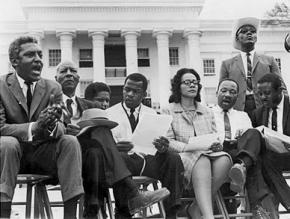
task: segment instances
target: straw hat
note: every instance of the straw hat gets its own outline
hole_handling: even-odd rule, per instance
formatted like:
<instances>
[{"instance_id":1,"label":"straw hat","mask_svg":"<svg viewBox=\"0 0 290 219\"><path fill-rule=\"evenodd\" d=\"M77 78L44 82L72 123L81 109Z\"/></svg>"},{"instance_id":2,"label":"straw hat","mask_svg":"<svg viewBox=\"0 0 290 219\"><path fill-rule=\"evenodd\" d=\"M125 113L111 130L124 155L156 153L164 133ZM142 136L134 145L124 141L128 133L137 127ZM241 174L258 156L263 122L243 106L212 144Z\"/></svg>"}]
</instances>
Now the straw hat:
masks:
<instances>
[{"instance_id":1,"label":"straw hat","mask_svg":"<svg viewBox=\"0 0 290 219\"><path fill-rule=\"evenodd\" d=\"M235 21L234 26L233 24L232 35L233 43L233 47L239 50L241 50L241 46L239 42L236 39L236 35L238 31L242 26L246 25L250 25L256 28L257 34L258 32L260 21L259 19L252 17L244 17L246 18L241 18Z\"/></svg>"},{"instance_id":2,"label":"straw hat","mask_svg":"<svg viewBox=\"0 0 290 219\"><path fill-rule=\"evenodd\" d=\"M77 135L79 136L83 134L89 129L93 127L103 126L107 127L111 129L117 126L119 124L115 122L110 120L109 121L107 114L105 110L103 110L96 108L92 108L84 111L83 112L81 119L77 124L81 129L80 133Z\"/></svg>"}]
</instances>

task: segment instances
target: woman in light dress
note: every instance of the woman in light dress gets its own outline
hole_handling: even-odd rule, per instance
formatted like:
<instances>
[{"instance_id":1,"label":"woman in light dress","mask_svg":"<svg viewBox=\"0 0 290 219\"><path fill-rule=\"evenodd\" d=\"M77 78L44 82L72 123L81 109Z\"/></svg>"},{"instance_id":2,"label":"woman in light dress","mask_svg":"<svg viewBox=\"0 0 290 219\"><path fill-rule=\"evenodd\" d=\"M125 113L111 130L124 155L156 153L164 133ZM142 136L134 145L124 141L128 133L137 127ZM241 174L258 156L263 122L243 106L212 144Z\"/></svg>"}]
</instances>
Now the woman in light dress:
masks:
<instances>
[{"instance_id":1,"label":"woman in light dress","mask_svg":"<svg viewBox=\"0 0 290 219\"><path fill-rule=\"evenodd\" d=\"M154 145L158 148L165 150L174 151L180 154L185 170L184 176L185 180L185 188L194 190L196 201L186 207L189 218L200 218L202 214L203 219L213 219L212 195L216 193L217 191L227 178L228 171L232 165L232 161L229 155L222 151L222 146L218 139L214 117L210 109L200 103L200 89L201 91L200 77L196 71L192 69L183 68L178 71L174 77L172 83L172 94L169 100L169 106L161 112L174 116L171 127L167 134L167 137L160 137L154 141ZM200 136L208 136L204 139L200 139Z\"/></svg>"}]
</instances>

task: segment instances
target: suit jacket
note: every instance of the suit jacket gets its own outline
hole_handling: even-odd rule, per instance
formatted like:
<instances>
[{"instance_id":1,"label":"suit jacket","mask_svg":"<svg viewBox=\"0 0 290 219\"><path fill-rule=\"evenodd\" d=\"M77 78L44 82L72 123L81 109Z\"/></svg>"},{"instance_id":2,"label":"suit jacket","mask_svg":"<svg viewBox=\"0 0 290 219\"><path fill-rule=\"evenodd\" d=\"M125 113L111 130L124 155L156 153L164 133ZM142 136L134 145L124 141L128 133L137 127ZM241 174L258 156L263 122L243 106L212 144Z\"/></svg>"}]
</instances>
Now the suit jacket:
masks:
<instances>
[{"instance_id":1,"label":"suit jacket","mask_svg":"<svg viewBox=\"0 0 290 219\"><path fill-rule=\"evenodd\" d=\"M123 108L120 102L117 104L107 109L108 115L111 120L117 122L119 125L113 129L112 130L113 135L116 142L123 141L131 141L132 135L132 131L130 123L126 113ZM142 104L141 105L141 106L139 114L139 118L141 117L143 113L156 114L155 110L146 106Z\"/></svg>"},{"instance_id":2,"label":"suit jacket","mask_svg":"<svg viewBox=\"0 0 290 219\"><path fill-rule=\"evenodd\" d=\"M245 101L247 86L246 79L246 75L242 59L241 54L239 54L232 58L226 60L222 62L220 73L220 81L225 78L230 78L238 82L239 86L239 92L237 100L234 106L234 109L243 111L245 106ZM272 56L262 55L264 54L257 54L255 51L253 59L253 66L252 71L253 75L252 79L254 96L257 109L262 104L258 96L257 91L257 84L258 80L266 74L269 73L277 74L281 77L280 71L278 66L276 62ZM286 91L286 87L282 79L283 86Z\"/></svg>"},{"instance_id":3,"label":"suit jacket","mask_svg":"<svg viewBox=\"0 0 290 219\"><path fill-rule=\"evenodd\" d=\"M36 84L33 95L30 112L28 112L28 108L26 103L26 99L23 93L16 76L16 72L3 75L0 79L0 135L5 136L12 136L16 138L21 141L28 141L28 133L29 123L34 122L37 120L42 110L43 110L49 105L50 95L54 94L56 103L62 103L62 94L61 87L58 83L54 81L41 78ZM64 127L60 124L58 127L58 131L64 132Z\"/></svg>"},{"instance_id":4,"label":"suit jacket","mask_svg":"<svg viewBox=\"0 0 290 219\"><path fill-rule=\"evenodd\" d=\"M253 114L251 119L253 124L253 127L257 127L258 126L263 125L267 127L268 125L269 109L263 105L257 109L253 111ZM283 134L290 136L290 105L289 96L285 95L284 97L283 114Z\"/></svg>"}]
</instances>

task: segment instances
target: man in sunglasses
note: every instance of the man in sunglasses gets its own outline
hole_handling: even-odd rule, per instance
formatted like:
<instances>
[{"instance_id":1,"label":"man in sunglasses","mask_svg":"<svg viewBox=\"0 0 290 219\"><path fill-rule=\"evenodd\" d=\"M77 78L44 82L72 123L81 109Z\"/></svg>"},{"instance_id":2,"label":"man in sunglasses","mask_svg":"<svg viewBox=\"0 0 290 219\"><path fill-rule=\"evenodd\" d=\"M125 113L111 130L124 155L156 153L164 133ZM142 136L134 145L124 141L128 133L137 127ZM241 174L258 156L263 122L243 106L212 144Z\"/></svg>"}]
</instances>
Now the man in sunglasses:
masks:
<instances>
[{"instance_id":1,"label":"man in sunglasses","mask_svg":"<svg viewBox=\"0 0 290 219\"><path fill-rule=\"evenodd\" d=\"M257 41L257 34L259 26L259 19L251 17L245 17L237 20L234 25L232 33L233 43L234 48L239 50L241 52L236 56L226 60L222 62L220 73L220 81L225 78L229 78L234 80L238 82L240 88L237 100L234 106L235 110L241 110L247 112L251 117L251 112L258 107L262 105L257 93L257 81L263 76L268 73L276 74L281 78L281 74L278 66L275 60L272 56L268 56L263 54L260 54L255 51L255 45ZM282 79L282 86L286 94L286 87Z\"/></svg>"}]
</instances>

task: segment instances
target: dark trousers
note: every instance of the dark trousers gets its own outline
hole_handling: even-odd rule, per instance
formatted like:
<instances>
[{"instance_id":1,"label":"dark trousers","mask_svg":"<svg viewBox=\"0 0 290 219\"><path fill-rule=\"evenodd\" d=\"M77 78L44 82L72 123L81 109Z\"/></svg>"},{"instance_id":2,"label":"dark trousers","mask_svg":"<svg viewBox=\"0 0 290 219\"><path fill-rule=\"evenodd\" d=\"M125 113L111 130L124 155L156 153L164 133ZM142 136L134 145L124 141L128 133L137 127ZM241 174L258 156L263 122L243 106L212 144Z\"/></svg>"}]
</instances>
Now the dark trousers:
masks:
<instances>
[{"instance_id":1,"label":"dark trousers","mask_svg":"<svg viewBox=\"0 0 290 219\"><path fill-rule=\"evenodd\" d=\"M284 154L278 154L265 149L265 141L261 135L260 132L255 129L248 129L238 141L238 151L237 157L242 159L245 155L252 159L253 163L250 168L247 169L247 175L246 186L251 207L260 204L264 207L271 212L273 218L277 218L277 203L276 199L283 204L285 208L289 209L290 203L290 189L282 175L282 170L290 170L290 166L289 162L290 158L290 153ZM272 192L276 196L271 198Z\"/></svg>"},{"instance_id":2,"label":"dark trousers","mask_svg":"<svg viewBox=\"0 0 290 219\"><path fill-rule=\"evenodd\" d=\"M290 153L281 154L270 151L266 151L268 152L264 154L262 158L263 164L263 174L266 182L269 186L270 189L278 200L289 212L290 209L290 188L282 174L282 171L289 171L290 169Z\"/></svg>"},{"instance_id":3,"label":"dark trousers","mask_svg":"<svg viewBox=\"0 0 290 219\"><path fill-rule=\"evenodd\" d=\"M259 202L261 200L269 193L269 189L264 180L262 173L262 166L260 156L260 152L263 151L264 140L261 135L259 131L255 129L249 129L238 139L237 143L233 144L228 142L224 142L224 151L228 152L231 156L234 162L237 162L237 159L241 159L245 156L251 157L253 164L247 171L247 175L246 186L248 193L250 204L252 207L256 206Z\"/></svg>"},{"instance_id":4,"label":"dark trousers","mask_svg":"<svg viewBox=\"0 0 290 219\"><path fill-rule=\"evenodd\" d=\"M120 152L115 148L108 145L104 145L93 139L83 138L79 138L80 143L82 148L83 162L83 178L85 194L85 209L84 216L89 217L96 216L98 209L104 205L103 201L107 193L107 189L112 186L115 193L116 190L120 194L122 203L128 203L128 199L133 196L137 194L137 187L135 183L130 179L131 173L127 168L125 163L121 156Z\"/></svg>"},{"instance_id":5,"label":"dark trousers","mask_svg":"<svg viewBox=\"0 0 290 219\"><path fill-rule=\"evenodd\" d=\"M165 210L168 215L176 213L181 204L182 191L183 185L183 177L184 167L179 155L176 153L169 152L163 153L157 153L153 156L154 155L145 155L145 167L142 175L145 176L160 180L162 184L162 186L167 188L170 192L170 196L164 200ZM144 163L144 159L139 156L135 154L129 155L125 153L122 153L122 156L126 163L131 173L136 176L140 175L140 173ZM124 214L128 213L128 209L127 204L121 202L122 197L119 193L114 193L116 204L117 209L120 214Z\"/></svg>"}]
</instances>

